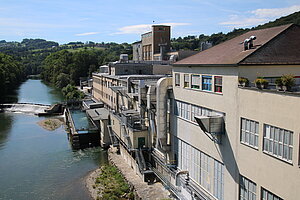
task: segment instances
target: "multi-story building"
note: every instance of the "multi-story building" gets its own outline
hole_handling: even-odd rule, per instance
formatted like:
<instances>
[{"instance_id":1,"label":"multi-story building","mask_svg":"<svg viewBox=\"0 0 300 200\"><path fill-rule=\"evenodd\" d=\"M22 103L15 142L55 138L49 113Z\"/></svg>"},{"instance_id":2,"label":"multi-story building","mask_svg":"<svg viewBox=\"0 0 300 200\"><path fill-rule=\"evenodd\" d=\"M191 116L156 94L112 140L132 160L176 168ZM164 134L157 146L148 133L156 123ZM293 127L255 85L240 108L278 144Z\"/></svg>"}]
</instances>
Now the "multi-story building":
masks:
<instances>
[{"instance_id":1,"label":"multi-story building","mask_svg":"<svg viewBox=\"0 0 300 200\"><path fill-rule=\"evenodd\" d=\"M300 112L300 98L299 85L295 86L292 92L277 91L273 86L275 79L285 74L293 74L298 84L300 76L300 27L296 25L285 25L272 28L251 31L242 35L175 63L173 67L173 92L171 96L173 107L170 120L170 131L172 138L172 152L169 157L175 160L176 174L184 174L186 184L174 184L178 191L185 199L254 200L290 200L299 199L300 175L299 165L300 161L300 128L299 124ZM269 80L269 89L256 89L253 83L258 76ZM238 84L239 77L247 77L251 83L249 87L243 87ZM165 163L171 163L167 159Z\"/></svg>"},{"instance_id":2,"label":"multi-story building","mask_svg":"<svg viewBox=\"0 0 300 200\"><path fill-rule=\"evenodd\" d=\"M142 46L143 60L154 60L154 54L160 53L163 57L164 52L168 52L170 49L170 26L160 25L153 25L152 27L152 31L142 34ZM163 60L165 59L161 59L159 60Z\"/></svg>"}]
</instances>

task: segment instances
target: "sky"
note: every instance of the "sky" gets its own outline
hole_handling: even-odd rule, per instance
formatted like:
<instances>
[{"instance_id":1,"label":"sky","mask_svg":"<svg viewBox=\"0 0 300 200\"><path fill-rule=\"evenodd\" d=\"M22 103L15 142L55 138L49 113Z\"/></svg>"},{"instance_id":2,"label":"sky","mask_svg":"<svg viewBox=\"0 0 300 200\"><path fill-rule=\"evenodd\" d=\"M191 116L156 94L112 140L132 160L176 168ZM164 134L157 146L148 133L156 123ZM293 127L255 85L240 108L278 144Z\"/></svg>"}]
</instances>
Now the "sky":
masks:
<instances>
[{"instance_id":1,"label":"sky","mask_svg":"<svg viewBox=\"0 0 300 200\"><path fill-rule=\"evenodd\" d=\"M114 42L121 43L125 42L130 43L140 40L140 34L151 30L151 25L157 24L172 25L171 38L183 37L189 35L211 34L221 32L225 33L230 31L234 28L248 28L274 20L282 16L285 16L300 10L300 0L192 0L93 0L0 0L0 40L13 41L21 41L25 38L40 38L58 42L62 44L74 41Z\"/></svg>"}]
</instances>

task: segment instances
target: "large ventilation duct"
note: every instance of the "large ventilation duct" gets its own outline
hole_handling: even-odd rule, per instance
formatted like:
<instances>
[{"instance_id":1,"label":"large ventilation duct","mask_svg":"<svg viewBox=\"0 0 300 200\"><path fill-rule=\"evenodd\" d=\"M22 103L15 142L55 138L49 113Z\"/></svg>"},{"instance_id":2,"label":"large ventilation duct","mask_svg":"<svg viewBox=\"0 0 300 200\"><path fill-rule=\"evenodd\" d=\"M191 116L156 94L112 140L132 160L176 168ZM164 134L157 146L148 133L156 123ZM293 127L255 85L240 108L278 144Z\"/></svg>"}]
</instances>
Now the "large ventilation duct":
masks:
<instances>
[{"instance_id":1,"label":"large ventilation duct","mask_svg":"<svg viewBox=\"0 0 300 200\"><path fill-rule=\"evenodd\" d=\"M167 122L167 114L168 104L167 106L168 93L167 91L170 86L172 86L172 78L170 77L166 77L158 80L157 85L157 95L156 99L157 105L156 109L157 119L157 137L156 148L161 149L164 151L168 150L167 149Z\"/></svg>"}]
</instances>

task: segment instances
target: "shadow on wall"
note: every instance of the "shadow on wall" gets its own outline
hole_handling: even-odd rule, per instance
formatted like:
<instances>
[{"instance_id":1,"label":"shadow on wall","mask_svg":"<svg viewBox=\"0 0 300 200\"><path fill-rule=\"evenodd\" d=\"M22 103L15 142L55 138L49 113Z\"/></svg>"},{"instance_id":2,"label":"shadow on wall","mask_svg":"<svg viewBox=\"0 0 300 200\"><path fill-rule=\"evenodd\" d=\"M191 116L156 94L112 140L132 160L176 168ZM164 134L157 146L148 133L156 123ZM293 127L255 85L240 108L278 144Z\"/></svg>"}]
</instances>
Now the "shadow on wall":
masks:
<instances>
[{"instance_id":1,"label":"shadow on wall","mask_svg":"<svg viewBox=\"0 0 300 200\"><path fill-rule=\"evenodd\" d=\"M217 144L215 143L216 150L218 151L220 156L222 159L224 165L234 181L238 184L239 184L239 170L235 156L233 151L232 146L228 137L227 136L227 132L225 129L225 133L222 137L222 139L221 144Z\"/></svg>"}]
</instances>

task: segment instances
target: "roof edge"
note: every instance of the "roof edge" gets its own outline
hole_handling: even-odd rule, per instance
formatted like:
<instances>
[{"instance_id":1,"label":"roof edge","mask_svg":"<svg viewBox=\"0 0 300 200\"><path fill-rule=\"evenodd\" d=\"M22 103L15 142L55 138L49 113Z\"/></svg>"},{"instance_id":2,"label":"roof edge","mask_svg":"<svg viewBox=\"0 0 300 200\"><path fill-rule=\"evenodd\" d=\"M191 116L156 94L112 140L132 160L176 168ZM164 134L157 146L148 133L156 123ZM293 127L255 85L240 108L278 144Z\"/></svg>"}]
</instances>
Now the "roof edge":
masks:
<instances>
[{"instance_id":1,"label":"roof edge","mask_svg":"<svg viewBox=\"0 0 300 200\"><path fill-rule=\"evenodd\" d=\"M175 63L171 65L174 67L235 67L239 65L240 64L177 64Z\"/></svg>"},{"instance_id":2,"label":"roof edge","mask_svg":"<svg viewBox=\"0 0 300 200\"><path fill-rule=\"evenodd\" d=\"M292 26L296 26L295 24L291 23L292 24L281 25L283 26L287 26L286 28L281 31L276 35L275 36L265 43L258 49L252 52L241 60L242 61L240 61L236 64L242 64L242 62L244 62L247 58L251 56L257 52L259 52L264 46L268 44L284 32L292 27Z\"/></svg>"}]
</instances>

